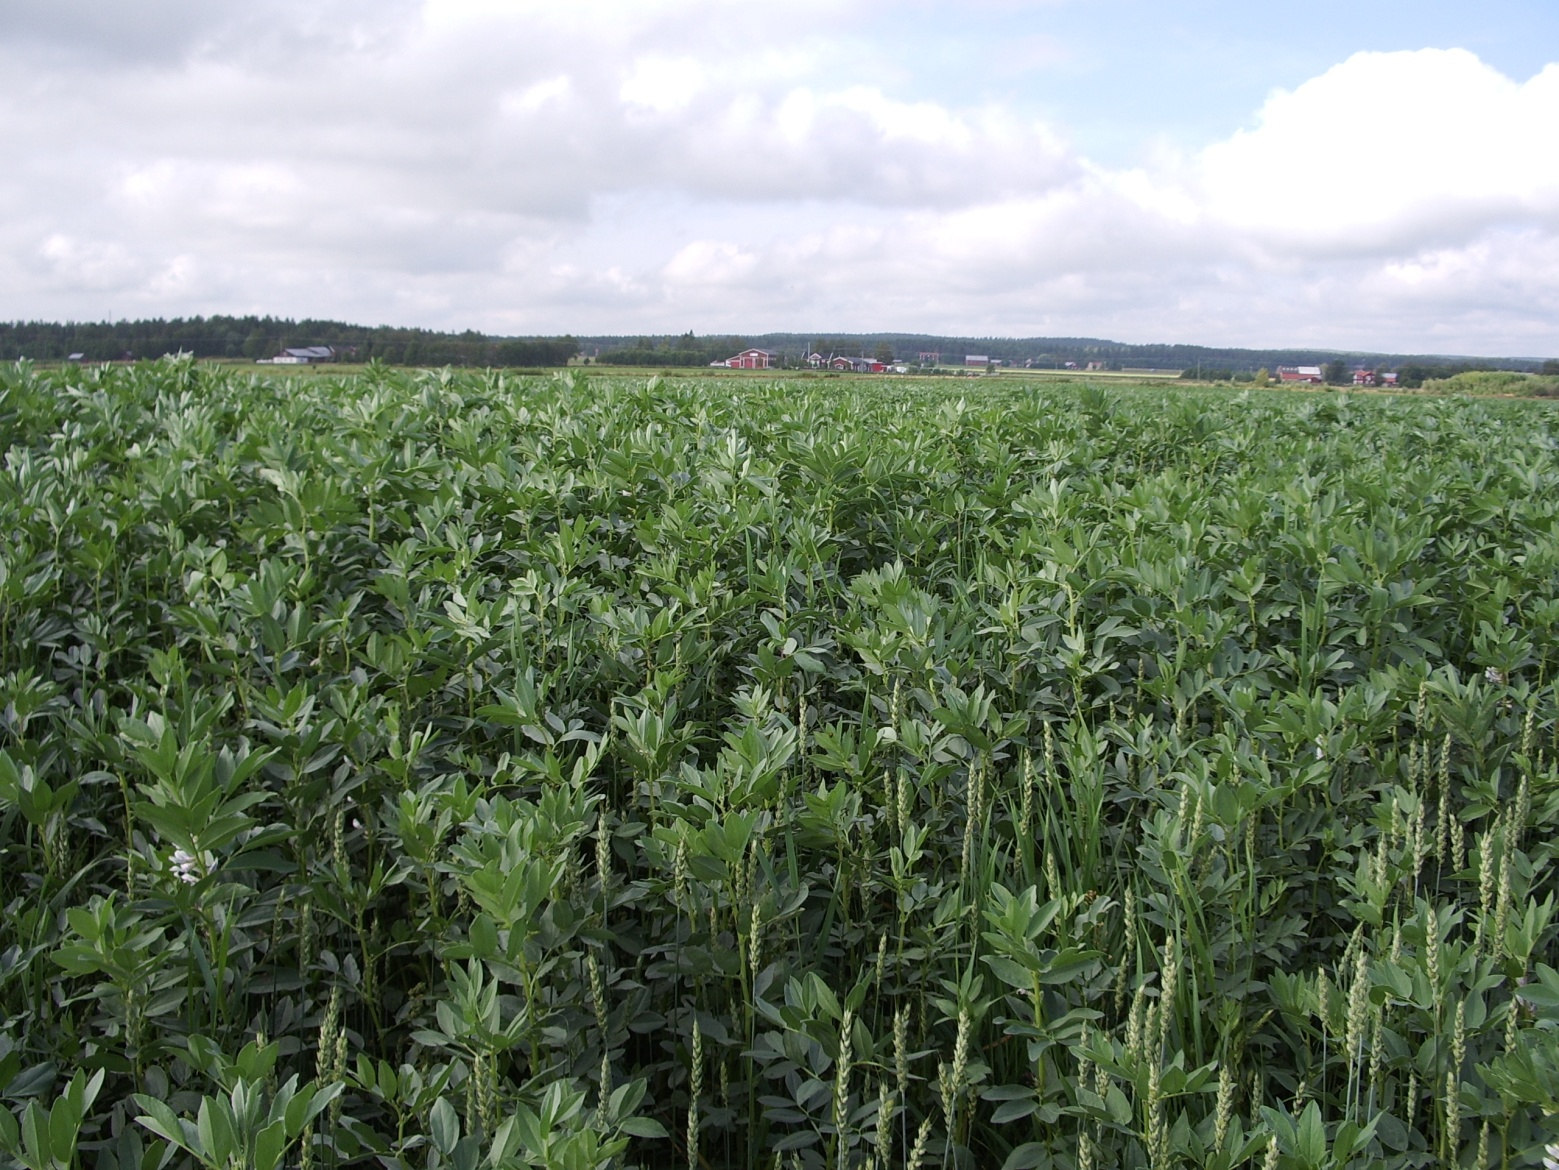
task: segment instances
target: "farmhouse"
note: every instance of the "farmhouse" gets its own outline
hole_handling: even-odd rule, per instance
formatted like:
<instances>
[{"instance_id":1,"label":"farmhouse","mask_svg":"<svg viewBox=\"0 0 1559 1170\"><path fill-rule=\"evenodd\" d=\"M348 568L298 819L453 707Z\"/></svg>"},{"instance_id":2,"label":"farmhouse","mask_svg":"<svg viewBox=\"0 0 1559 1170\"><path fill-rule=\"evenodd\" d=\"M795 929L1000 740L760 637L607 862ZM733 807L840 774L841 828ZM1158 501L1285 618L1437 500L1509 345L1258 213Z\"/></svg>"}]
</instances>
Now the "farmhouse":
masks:
<instances>
[{"instance_id":1,"label":"farmhouse","mask_svg":"<svg viewBox=\"0 0 1559 1170\"><path fill-rule=\"evenodd\" d=\"M1297 366L1289 367L1279 366L1278 370L1279 380L1286 383L1298 383L1321 384L1325 381L1321 368L1314 366Z\"/></svg>"},{"instance_id":2,"label":"farmhouse","mask_svg":"<svg viewBox=\"0 0 1559 1170\"><path fill-rule=\"evenodd\" d=\"M282 353L269 360L269 364L308 364L316 362L334 360L336 354L334 348L329 346L287 347Z\"/></svg>"},{"instance_id":3,"label":"farmhouse","mask_svg":"<svg viewBox=\"0 0 1559 1170\"><path fill-rule=\"evenodd\" d=\"M724 364L727 368L736 369L770 369L772 362L772 354L761 349L749 348L726 360Z\"/></svg>"}]
</instances>

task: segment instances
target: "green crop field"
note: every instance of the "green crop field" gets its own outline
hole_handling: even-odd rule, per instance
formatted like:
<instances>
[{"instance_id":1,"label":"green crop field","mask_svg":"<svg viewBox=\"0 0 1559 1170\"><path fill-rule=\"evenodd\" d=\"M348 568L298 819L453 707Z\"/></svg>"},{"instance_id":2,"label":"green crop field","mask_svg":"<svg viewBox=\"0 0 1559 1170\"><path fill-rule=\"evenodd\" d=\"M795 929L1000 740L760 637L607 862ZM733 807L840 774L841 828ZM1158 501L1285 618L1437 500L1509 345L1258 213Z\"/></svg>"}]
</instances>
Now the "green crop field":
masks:
<instances>
[{"instance_id":1,"label":"green crop field","mask_svg":"<svg viewBox=\"0 0 1559 1170\"><path fill-rule=\"evenodd\" d=\"M1051 383L532 376L381 370L294 378L180 361L111 368L0 370L0 1164L37 1170L642 1167L1535 1167L1559 1135L1559 985L1554 863L1559 812L1559 434L1553 402Z\"/></svg>"}]
</instances>

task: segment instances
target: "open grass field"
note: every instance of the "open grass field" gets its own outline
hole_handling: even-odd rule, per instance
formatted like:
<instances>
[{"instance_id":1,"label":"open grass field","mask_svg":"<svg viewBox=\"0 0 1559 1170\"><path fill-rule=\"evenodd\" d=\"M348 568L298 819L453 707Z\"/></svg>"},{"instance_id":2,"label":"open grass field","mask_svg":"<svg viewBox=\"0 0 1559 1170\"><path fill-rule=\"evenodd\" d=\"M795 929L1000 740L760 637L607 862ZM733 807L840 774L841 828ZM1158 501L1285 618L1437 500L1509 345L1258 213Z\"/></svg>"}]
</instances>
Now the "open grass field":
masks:
<instances>
[{"instance_id":1,"label":"open grass field","mask_svg":"<svg viewBox=\"0 0 1559 1170\"><path fill-rule=\"evenodd\" d=\"M0 1163L40 1170L597 1167L1533 1167L1559 1135L1559 1019L1554 866L1559 808L1559 429L1551 402L1038 383L603 377L390 371L291 377L172 361L136 367L0 371Z\"/></svg>"}]
</instances>

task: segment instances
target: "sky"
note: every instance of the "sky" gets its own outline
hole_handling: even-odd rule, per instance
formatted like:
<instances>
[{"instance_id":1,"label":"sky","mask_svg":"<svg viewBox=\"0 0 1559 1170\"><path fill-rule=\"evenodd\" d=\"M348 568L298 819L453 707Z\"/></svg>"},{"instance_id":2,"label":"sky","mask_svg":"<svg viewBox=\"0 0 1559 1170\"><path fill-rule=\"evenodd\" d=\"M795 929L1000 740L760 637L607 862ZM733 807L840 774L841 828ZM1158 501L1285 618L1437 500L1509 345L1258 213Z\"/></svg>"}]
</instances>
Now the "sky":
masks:
<instances>
[{"instance_id":1,"label":"sky","mask_svg":"<svg viewBox=\"0 0 1559 1170\"><path fill-rule=\"evenodd\" d=\"M547 0L135 0L3 0L0 24L0 320L75 320L255 313L515 335L902 331L975 336L1092 336L1122 341L1535 357L1559 356L1559 5L1550 0L1246 0Z\"/></svg>"}]
</instances>

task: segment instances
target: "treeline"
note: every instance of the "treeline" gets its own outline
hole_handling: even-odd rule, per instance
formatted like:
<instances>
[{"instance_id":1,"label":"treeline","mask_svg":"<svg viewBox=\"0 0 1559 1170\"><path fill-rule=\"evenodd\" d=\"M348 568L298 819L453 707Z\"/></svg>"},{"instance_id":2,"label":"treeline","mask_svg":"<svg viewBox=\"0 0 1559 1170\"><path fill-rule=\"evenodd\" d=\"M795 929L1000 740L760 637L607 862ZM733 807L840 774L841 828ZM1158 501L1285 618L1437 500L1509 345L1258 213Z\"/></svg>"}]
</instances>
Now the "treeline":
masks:
<instances>
[{"instance_id":1,"label":"treeline","mask_svg":"<svg viewBox=\"0 0 1559 1170\"><path fill-rule=\"evenodd\" d=\"M1222 373L1224 379L1248 377L1264 367L1275 377L1278 366L1341 364L1350 372L1356 367L1403 371L1412 368L1420 379L1439 377L1465 369L1499 369L1533 372L1540 366L1535 360L1518 358L1485 358L1358 351L1346 352L1305 349L1245 349L1174 344L1130 344L1095 338L1065 337L1010 338L893 333L829 334L769 333L736 338L694 339L692 334L637 336L609 335L581 337L582 352L598 354L599 362L626 365L698 365L726 358L750 345L772 352L780 366L796 366L812 350L849 356L882 356L886 354L915 365L921 353L939 353L942 364L961 367L966 355L984 355L1009 368L1056 369L1071 363L1082 369L1095 361L1106 369L1186 370L1206 381Z\"/></svg>"},{"instance_id":2,"label":"treeline","mask_svg":"<svg viewBox=\"0 0 1559 1170\"><path fill-rule=\"evenodd\" d=\"M698 338L691 332L675 336L592 339L586 343L586 351L595 350L593 360L608 365L643 367L697 367L723 361L747 348L749 344L745 339L737 337L714 337Z\"/></svg>"},{"instance_id":3,"label":"treeline","mask_svg":"<svg viewBox=\"0 0 1559 1170\"><path fill-rule=\"evenodd\" d=\"M77 353L87 362L143 359L184 352L200 358L259 359L273 357L290 347L331 346L341 359L362 362L377 360L388 364L440 366L562 366L578 354L579 346L573 337L503 338L468 330L458 333L386 326L369 327L327 320L262 317L199 317L91 323L0 322L0 360L62 361Z\"/></svg>"},{"instance_id":4,"label":"treeline","mask_svg":"<svg viewBox=\"0 0 1559 1170\"><path fill-rule=\"evenodd\" d=\"M1420 388L1428 381L1447 380L1463 374L1501 371L1538 372L1539 368L1535 363L1525 363L1518 366L1494 362L1431 363L1409 362L1401 365L1398 369L1400 387L1408 389ZM1549 361L1542 363L1541 373L1559 373L1559 362Z\"/></svg>"},{"instance_id":5,"label":"treeline","mask_svg":"<svg viewBox=\"0 0 1559 1170\"><path fill-rule=\"evenodd\" d=\"M1541 363L1529 359L1278 349L1256 350L1161 344L1136 345L1093 338L1001 338L900 333L715 335L606 335L576 339L570 336L521 338L387 326L364 326L330 320L221 315L114 322L0 322L0 360L31 359L56 362L78 353L88 362L151 358L183 351L202 358L257 359L272 357L289 347L330 346L345 360L428 366L559 366L583 353L596 363L634 367L697 367L724 360L751 345L773 353L779 366L800 366L808 352L904 360L917 365L921 353L937 353L944 365L962 366L966 354L984 355L1010 368L1051 369L1097 362L1107 369L1151 368L1193 371L1192 376L1241 379L1265 367L1275 376L1278 366L1338 364L1350 371L1358 367L1399 371L1404 388L1478 369L1537 372Z\"/></svg>"},{"instance_id":6,"label":"treeline","mask_svg":"<svg viewBox=\"0 0 1559 1170\"><path fill-rule=\"evenodd\" d=\"M1393 369L1398 375L1397 385L1404 389L1417 389L1432 381L1446 381L1459 375L1477 373L1498 373L1519 376L1533 371L1537 367L1530 362L1517 365L1482 362L1437 363L1409 362L1397 366L1389 363L1360 361L1353 363L1335 358L1320 365L1323 382L1328 385L1339 386L1352 384L1355 369L1365 369L1378 374ZM1199 366L1185 368L1181 374L1182 380L1208 382L1260 382L1264 373L1273 381L1278 381L1277 369L1262 368L1254 373L1244 369ZM1550 361L1543 363L1543 373L1559 373L1559 362Z\"/></svg>"}]
</instances>

